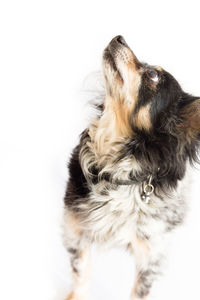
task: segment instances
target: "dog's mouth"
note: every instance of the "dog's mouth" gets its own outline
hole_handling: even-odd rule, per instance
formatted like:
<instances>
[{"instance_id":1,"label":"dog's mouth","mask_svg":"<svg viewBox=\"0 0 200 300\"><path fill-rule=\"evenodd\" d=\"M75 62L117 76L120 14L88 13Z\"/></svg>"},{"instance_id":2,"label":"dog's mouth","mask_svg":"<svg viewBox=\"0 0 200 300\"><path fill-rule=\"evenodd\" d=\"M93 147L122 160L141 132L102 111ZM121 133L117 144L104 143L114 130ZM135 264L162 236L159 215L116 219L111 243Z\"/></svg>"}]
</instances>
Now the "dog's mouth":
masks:
<instances>
[{"instance_id":1,"label":"dog's mouth","mask_svg":"<svg viewBox=\"0 0 200 300\"><path fill-rule=\"evenodd\" d=\"M109 45L104 51L103 55L103 59L104 61L105 62L110 64L114 71L118 71L117 68L114 57L112 53L109 48Z\"/></svg>"},{"instance_id":2,"label":"dog's mouth","mask_svg":"<svg viewBox=\"0 0 200 300\"><path fill-rule=\"evenodd\" d=\"M105 49L103 53L103 65L105 73L108 66L113 71L117 73L122 80L123 80L124 74L124 67L128 67L136 69L138 68L140 64L136 57L128 45L123 37L119 35L112 39L111 41Z\"/></svg>"}]
</instances>

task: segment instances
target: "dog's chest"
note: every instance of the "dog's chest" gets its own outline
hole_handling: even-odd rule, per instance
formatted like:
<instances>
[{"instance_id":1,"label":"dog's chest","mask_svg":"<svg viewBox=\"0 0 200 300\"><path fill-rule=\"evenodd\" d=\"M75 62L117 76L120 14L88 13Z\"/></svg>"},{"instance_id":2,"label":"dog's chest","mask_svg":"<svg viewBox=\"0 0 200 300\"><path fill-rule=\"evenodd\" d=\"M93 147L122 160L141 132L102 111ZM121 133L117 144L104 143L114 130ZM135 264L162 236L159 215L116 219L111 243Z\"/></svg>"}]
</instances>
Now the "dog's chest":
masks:
<instances>
[{"instance_id":1,"label":"dog's chest","mask_svg":"<svg viewBox=\"0 0 200 300\"><path fill-rule=\"evenodd\" d=\"M99 184L92 187L92 191L90 195L89 205L90 205L89 213L87 218L90 224L90 227L93 237L96 241L107 242L108 240L111 242L117 242L121 244L125 243L132 238L135 227L137 217L136 210L136 203L135 198L137 194L136 188L123 186L123 187L108 188Z\"/></svg>"},{"instance_id":2,"label":"dog's chest","mask_svg":"<svg viewBox=\"0 0 200 300\"><path fill-rule=\"evenodd\" d=\"M134 240L135 236L142 238L149 238L158 234L169 231L175 226L181 223L184 215L185 207L183 201L179 196L172 200L168 199L162 200L154 196L149 204L147 204L142 201L141 194L141 190L139 186L119 186L113 187L100 183L99 184L92 186L87 212L87 219L89 226L92 239L98 242L107 242L113 244L125 245L128 244Z\"/></svg>"}]
</instances>

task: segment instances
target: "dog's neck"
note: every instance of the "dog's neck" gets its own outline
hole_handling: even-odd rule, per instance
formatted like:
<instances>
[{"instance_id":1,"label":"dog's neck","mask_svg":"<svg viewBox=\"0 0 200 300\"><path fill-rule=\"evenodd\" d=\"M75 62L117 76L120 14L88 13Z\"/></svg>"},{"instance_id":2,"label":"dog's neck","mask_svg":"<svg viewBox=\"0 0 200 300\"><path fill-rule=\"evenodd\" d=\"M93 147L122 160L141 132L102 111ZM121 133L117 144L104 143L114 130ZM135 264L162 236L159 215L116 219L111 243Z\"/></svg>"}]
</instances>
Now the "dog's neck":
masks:
<instances>
[{"instance_id":1,"label":"dog's neck","mask_svg":"<svg viewBox=\"0 0 200 300\"><path fill-rule=\"evenodd\" d=\"M186 166L187 157L177 155L175 146L165 141L157 145L156 141L150 141L136 137L122 140L112 144L112 148L103 154L102 155L96 151L95 139L92 139L90 135L91 129L85 132L81 142L80 159L82 169L87 180L95 184L103 180L116 185L138 185L142 186L148 180L149 176L152 176L152 184L156 190L168 191L171 189L176 188L178 181L184 177Z\"/></svg>"}]
</instances>

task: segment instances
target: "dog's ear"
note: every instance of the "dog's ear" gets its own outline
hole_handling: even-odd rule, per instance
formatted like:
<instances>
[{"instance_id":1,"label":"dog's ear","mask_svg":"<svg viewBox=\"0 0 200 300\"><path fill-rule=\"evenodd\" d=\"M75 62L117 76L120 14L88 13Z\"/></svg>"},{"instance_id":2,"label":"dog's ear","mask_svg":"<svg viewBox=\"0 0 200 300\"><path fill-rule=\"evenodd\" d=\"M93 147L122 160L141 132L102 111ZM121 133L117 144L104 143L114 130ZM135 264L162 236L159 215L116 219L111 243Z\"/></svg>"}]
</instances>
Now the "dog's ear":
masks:
<instances>
[{"instance_id":1,"label":"dog's ear","mask_svg":"<svg viewBox=\"0 0 200 300\"><path fill-rule=\"evenodd\" d=\"M194 97L188 95L187 99L185 99L184 104L180 109L180 118L181 120L178 126L178 127L180 131L184 135L187 140L191 140L193 139L200 138L200 98Z\"/></svg>"}]
</instances>

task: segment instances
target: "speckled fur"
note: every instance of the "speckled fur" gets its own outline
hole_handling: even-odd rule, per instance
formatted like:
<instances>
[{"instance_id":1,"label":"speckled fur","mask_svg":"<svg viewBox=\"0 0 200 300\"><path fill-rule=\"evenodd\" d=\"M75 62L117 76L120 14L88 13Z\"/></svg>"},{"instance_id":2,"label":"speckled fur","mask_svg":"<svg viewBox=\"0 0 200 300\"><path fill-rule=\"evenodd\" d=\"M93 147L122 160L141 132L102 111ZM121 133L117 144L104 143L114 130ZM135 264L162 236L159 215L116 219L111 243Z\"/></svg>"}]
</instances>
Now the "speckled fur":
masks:
<instances>
[{"instance_id":1,"label":"speckled fur","mask_svg":"<svg viewBox=\"0 0 200 300\"><path fill-rule=\"evenodd\" d=\"M115 37L104 52L104 69L106 85L106 95L99 107L101 111L96 120L82 133L79 145L74 150L69 165L70 174L65 197L64 230L64 243L70 255L73 279L72 290L66 300L86 300L89 296L89 256L91 244L94 243L112 246L122 246L133 251L136 258L136 265L137 277L131 295L131 300L142 299L147 299L154 281L162 271L162 264L166 246L165 241L176 226L181 224L187 211L187 204L188 198L185 190L189 183L191 169L190 162L195 161L198 147L200 127L198 116L199 102L198 97L193 97L184 93L173 77L161 68L141 64L121 37ZM141 200L142 187L149 175L153 175L153 183L155 190L148 205ZM195 120L192 121L192 113L189 114L191 125L188 129L187 111L192 112L192 104L195 103ZM159 79L149 77L154 75L151 70L159 73Z\"/></svg>"}]
</instances>

